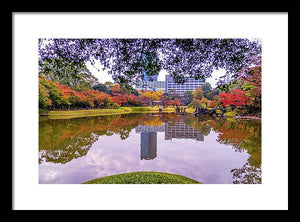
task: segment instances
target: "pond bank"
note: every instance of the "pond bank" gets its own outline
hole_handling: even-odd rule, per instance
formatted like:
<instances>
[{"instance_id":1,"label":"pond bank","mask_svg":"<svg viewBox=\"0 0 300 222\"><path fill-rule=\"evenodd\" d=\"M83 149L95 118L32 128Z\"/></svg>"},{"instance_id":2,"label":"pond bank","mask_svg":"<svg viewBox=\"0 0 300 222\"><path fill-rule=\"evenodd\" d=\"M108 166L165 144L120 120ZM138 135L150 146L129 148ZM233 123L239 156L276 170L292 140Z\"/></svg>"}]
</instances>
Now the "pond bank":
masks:
<instances>
[{"instance_id":1,"label":"pond bank","mask_svg":"<svg viewBox=\"0 0 300 222\"><path fill-rule=\"evenodd\" d=\"M39 111L39 115L42 117L47 117L50 119L65 119L85 117L101 116L114 115L122 114L137 113L159 113L159 108L157 107L121 107L117 109L94 109L72 110L55 110L49 111L45 110ZM259 115L250 115L240 116L237 114L232 115L229 111L228 113L226 113L224 117L228 117L237 119L246 120L261 120L261 116ZM176 109L172 107L167 107L169 108L163 108L162 111L164 113L175 113ZM195 110L194 108L186 108L185 113L189 114L193 114Z\"/></svg>"},{"instance_id":2,"label":"pond bank","mask_svg":"<svg viewBox=\"0 0 300 222\"><path fill-rule=\"evenodd\" d=\"M260 116L252 115L248 115L246 116L235 116L234 118L238 119L249 120L261 120L261 117Z\"/></svg>"},{"instance_id":3,"label":"pond bank","mask_svg":"<svg viewBox=\"0 0 300 222\"><path fill-rule=\"evenodd\" d=\"M237 119L248 120L261 120L261 116L259 115L250 115L238 116L240 115L234 112L228 112L224 114L227 115L223 117L228 117ZM195 108L188 108L184 111L186 111L186 113L193 114L195 112Z\"/></svg>"},{"instance_id":4,"label":"pond bank","mask_svg":"<svg viewBox=\"0 0 300 222\"><path fill-rule=\"evenodd\" d=\"M84 117L100 116L113 115L121 114L138 113L159 113L159 108L157 107L121 107L118 109L94 109L74 110L53 110L48 112L44 112L40 113L40 116L46 116L50 119L66 119ZM164 113L171 113L175 112L175 108L163 108L162 111Z\"/></svg>"}]
</instances>

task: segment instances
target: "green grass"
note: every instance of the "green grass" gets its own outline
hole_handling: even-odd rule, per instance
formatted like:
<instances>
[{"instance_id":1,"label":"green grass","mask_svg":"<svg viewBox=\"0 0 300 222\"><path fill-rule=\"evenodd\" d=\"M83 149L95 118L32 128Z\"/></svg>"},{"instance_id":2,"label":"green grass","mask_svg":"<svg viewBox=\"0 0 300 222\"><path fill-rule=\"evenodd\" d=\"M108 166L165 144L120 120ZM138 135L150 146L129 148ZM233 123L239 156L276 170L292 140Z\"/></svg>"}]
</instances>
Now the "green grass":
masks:
<instances>
[{"instance_id":1,"label":"green grass","mask_svg":"<svg viewBox=\"0 0 300 222\"><path fill-rule=\"evenodd\" d=\"M124 114L132 112L130 111L132 110L125 107L121 107L123 108L115 109L96 109L80 110L76 110L56 111L50 111L48 114L50 119L64 119L81 117L96 116L114 115L119 114Z\"/></svg>"},{"instance_id":2,"label":"green grass","mask_svg":"<svg viewBox=\"0 0 300 222\"><path fill-rule=\"evenodd\" d=\"M91 180L83 183L84 184L202 184L199 182L194 180L180 175L160 172L146 171L141 171L137 172L133 172L114 175Z\"/></svg>"},{"instance_id":3,"label":"green grass","mask_svg":"<svg viewBox=\"0 0 300 222\"><path fill-rule=\"evenodd\" d=\"M194 113L195 112L195 108L187 108L185 111L188 113Z\"/></svg>"},{"instance_id":4,"label":"green grass","mask_svg":"<svg viewBox=\"0 0 300 222\"><path fill-rule=\"evenodd\" d=\"M166 107L168 108L163 108L162 111L165 112L174 112L177 110L175 108L171 107ZM159 112L159 107L150 107L150 111L153 112Z\"/></svg>"},{"instance_id":5,"label":"green grass","mask_svg":"<svg viewBox=\"0 0 300 222\"><path fill-rule=\"evenodd\" d=\"M118 109L97 109L77 110L73 110L53 111L49 111L48 115L50 120L51 119L65 119L82 117L97 116L114 115L118 114L137 113L158 113L160 108L156 107L121 107ZM165 108L164 107L163 112L175 112L175 108Z\"/></svg>"},{"instance_id":6,"label":"green grass","mask_svg":"<svg viewBox=\"0 0 300 222\"><path fill-rule=\"evenodd\" d=\"M130 107L130 108L132 111L132 113L137 113L150 112L150 107Z\"/></svg>"}]
</instances>

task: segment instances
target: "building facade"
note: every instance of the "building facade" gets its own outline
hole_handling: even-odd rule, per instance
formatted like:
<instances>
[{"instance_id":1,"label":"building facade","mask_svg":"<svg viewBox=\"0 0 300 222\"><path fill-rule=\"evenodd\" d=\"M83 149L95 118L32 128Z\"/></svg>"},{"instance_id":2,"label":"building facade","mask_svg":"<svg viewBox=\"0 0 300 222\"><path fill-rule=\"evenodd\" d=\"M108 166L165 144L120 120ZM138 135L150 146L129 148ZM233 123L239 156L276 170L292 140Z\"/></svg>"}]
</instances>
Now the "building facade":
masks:
<instances>
[{"instance_id":1,"label":"building facade","mask_svg":"<svg viewBox=\"0 0 300 222\"><path fill-rule=\"evenodd\" d=\"M165 78L165 92L168 93L172 92L173 91L177 92L180 96L184 95L185 92L189 90L190 91L192 91L197 88L201 86L204 82L200 80L196 80L195 78L187 78L186 82L182 84L175 83L175 81L170 75L166 75Z\"/></svg>"},{"instance_id":2,"label":"building facade","mask_svg":"<svg viewBox=\"0 0 300 222\"><path fill-rule=\"evenodd\" d=\"M155 91L162 90L165 92L165 82L163 81L140 81L135 87L135 89L140 90L151 90Z\"/></svg>"}]
</instances>

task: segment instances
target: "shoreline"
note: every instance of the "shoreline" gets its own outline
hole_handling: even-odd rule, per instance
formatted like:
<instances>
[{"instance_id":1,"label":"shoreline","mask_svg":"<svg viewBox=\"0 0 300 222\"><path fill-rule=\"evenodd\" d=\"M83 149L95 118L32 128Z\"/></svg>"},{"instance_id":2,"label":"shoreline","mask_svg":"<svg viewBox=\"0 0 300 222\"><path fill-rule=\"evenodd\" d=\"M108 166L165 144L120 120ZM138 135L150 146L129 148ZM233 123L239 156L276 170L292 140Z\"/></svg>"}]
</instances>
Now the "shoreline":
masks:
<instances>
[{"instance_id":1,"label":"shoreline","mask_svg":"<svg viewBox=\"0 0 300 222\"><path fill-rule=\"evenodd\" d=\"M135 113L159 113L159 108L155 107L121 107L118 109L94 109L72 110L52 110L46 113L45 112L38 115L41 117L47 117L50 119L67 119L74 118L87 117L100 116L115 115ZM175 112L175 108L164 108L163 110L162 108L162 113L171 113Z\"/></svg>"},{"instance_id":2,"label":"shoreline","mask_svg":"<svg viewBox=\"0 0 300 222\"><path fill-rule=\"evenodd\" d=\"M128 114L133 113L131 114L140 113L159 113L159 108L155 107L121 107L118 109L93 109L71 110L53 110L39 114L39 117L47 117L50 119L67 119L74 118L87 117L102 116L113 115ZM232 118L240 120L261 120L261 117L257 115L248 115L242 116L236 115L238 116L223 116L225 117ZM162 113L176 113L176 109L174 108L164 108L163 110L162 108ZM191 110L186 110L186 114L192 114Z\"/></svg>"},{"instance_id":3,"label":"shoreline","mask_svg":"<svg viewBox=\"0 0 300 222\"><path fill-rule=\"evenodd\" d=\"M261 117L259 116L253 116L249 115L247 116L235 116L234 118L238 119L247 120L261 120Z\"/></svg>"}]
</instances>

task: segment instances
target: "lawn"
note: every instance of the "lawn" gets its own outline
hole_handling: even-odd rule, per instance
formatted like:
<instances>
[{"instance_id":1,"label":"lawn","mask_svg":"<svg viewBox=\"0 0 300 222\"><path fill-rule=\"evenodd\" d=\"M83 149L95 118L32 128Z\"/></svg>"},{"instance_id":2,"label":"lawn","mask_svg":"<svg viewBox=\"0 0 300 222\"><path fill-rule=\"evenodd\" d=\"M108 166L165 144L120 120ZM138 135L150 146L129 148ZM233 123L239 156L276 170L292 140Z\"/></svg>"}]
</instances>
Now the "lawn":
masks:
<instances>
[{"instance_id":1,"label":"lawn","mask_svg":"<svg viewBox=\"0 0 300 222\"><path fill-rule=\"evenodd\" d=\"M85 182L82 184L202 184L199 182L194 180L180 175L160 172L146 171L140 171L138 172L133 172L120 174L109 176L103 177Z\"/></svg>"},{"instance_id":2,"label":"lawn","mask_svg":"<svg viewBox=\"0 0 300 222\"><path fill-rule=\"evenodd\" d=\"M53 111L49 111L48 113L49 119L65 119L82 117L97 116L114 115L118 114L137 113L158 113L160 108L156 107L121 107L118 109L97 109L77 110L73 110ZM167 108L162 109L163 112L175 112L175 108L169 107Z\"/></svg>"}]
</instances>

